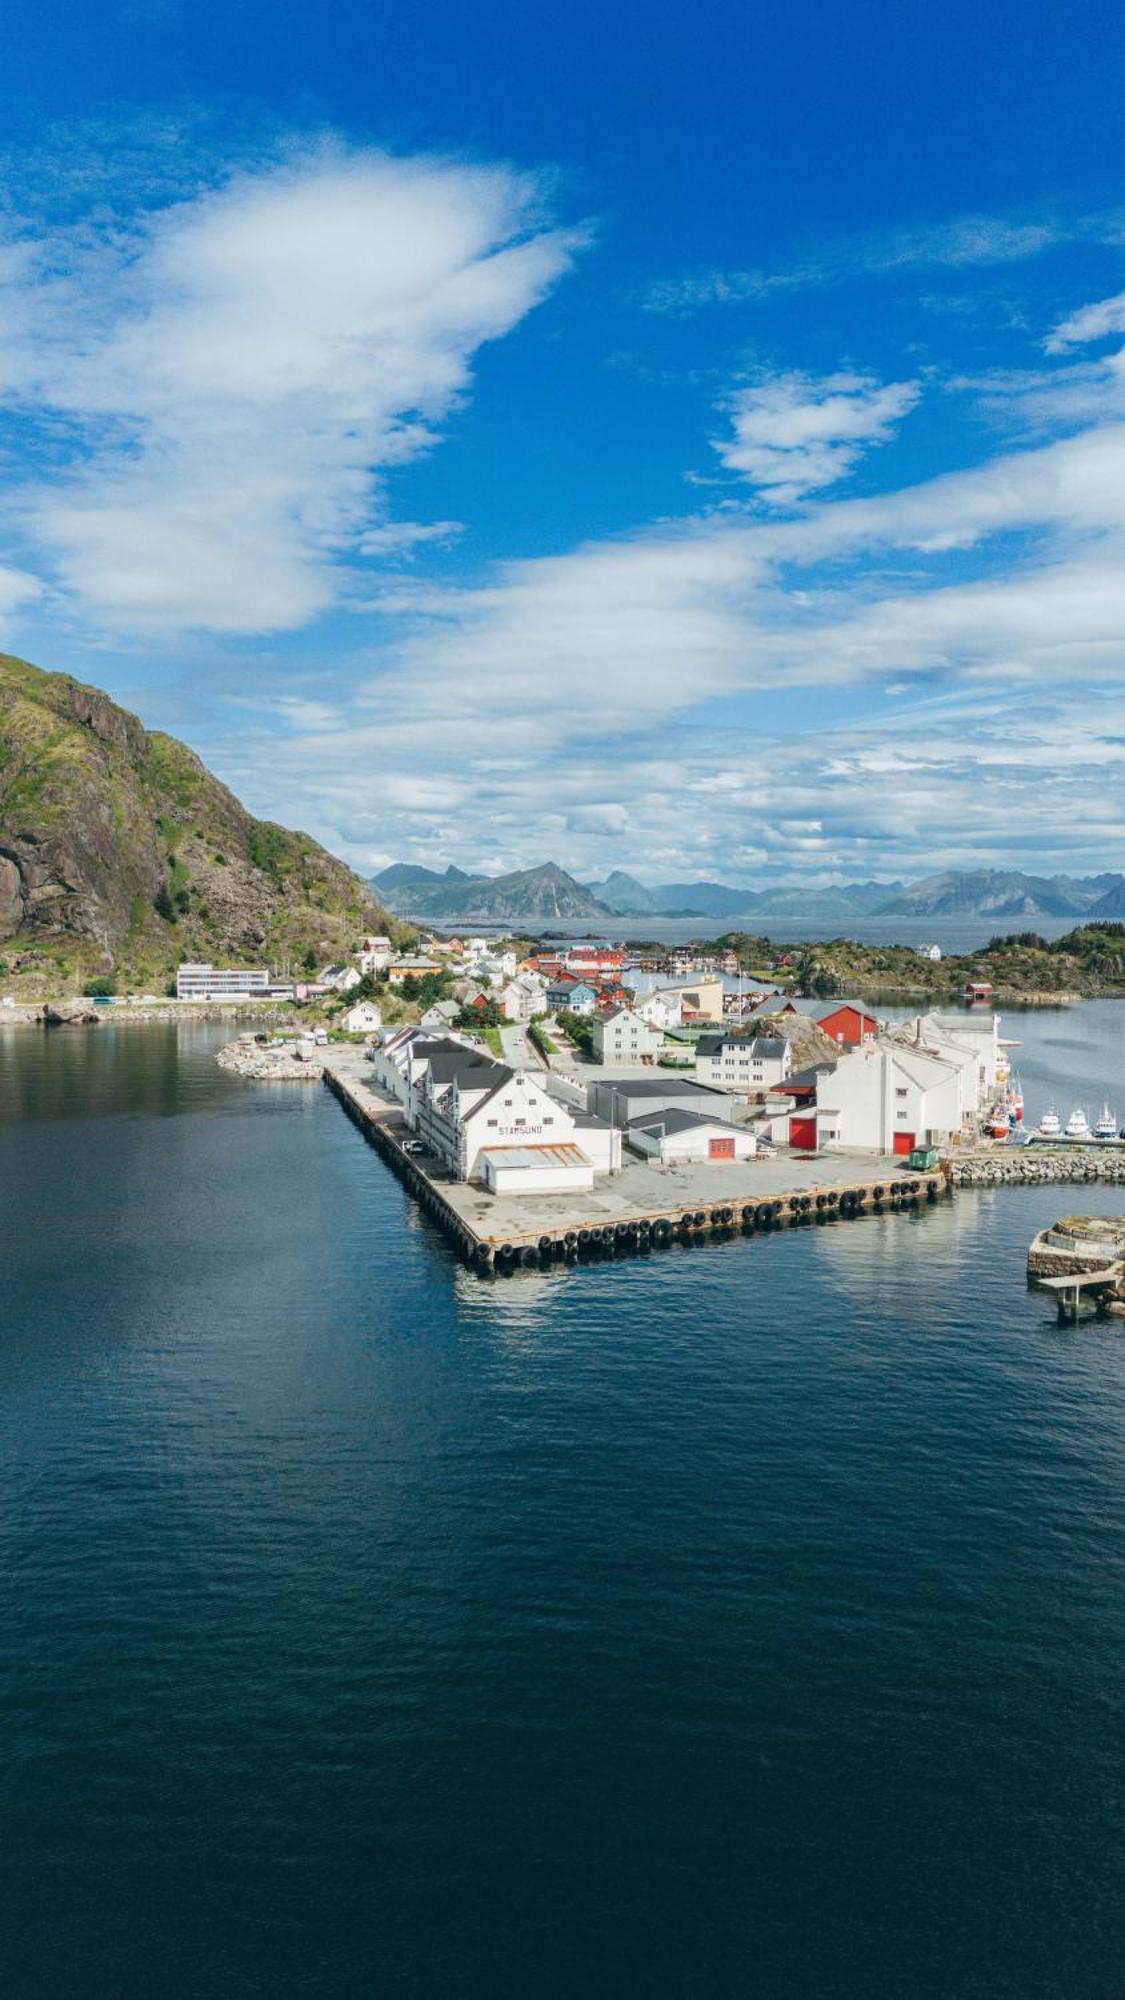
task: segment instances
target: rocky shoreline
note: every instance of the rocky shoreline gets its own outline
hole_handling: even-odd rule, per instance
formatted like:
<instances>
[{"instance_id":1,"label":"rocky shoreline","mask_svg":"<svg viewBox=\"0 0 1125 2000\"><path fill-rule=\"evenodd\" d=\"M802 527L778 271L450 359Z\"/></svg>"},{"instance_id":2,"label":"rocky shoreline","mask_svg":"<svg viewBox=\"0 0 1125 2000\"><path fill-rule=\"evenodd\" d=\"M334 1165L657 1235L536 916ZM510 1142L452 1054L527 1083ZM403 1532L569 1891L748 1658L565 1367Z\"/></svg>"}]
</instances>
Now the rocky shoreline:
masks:
<instances>
[{"instance_id":1,"label":"rocky shoreline","mask_svg":"<svg viewBox=\"0 0 1125 2000\"><path fill-rule=\"evenodd\" d=\"M1071 1183L1125 1183L1125 1149L1071 1147L1061 1148L1036 1147L1010 1151L970 1154L960 1159L955 1154L948 1165L953 1188L974 1188Z\"/></svg>"},{"instance_id":2,"label":"rocky shoreline","mask_svg":"<svg viewBox=\"0 0 1125 2000\"><path fill-rule=\"evenodd\" d=\"M216 1056L217 1065L232 1073L253 1080L292 1082L318 1082L324 1075L323 1065L317 1054L312 1051L304 1052L296 1040L262 1043L257 1042L252 1035L245 1035L224 1046Z\"/></svg>"},{"instance_id":3,"label":"rocky shoreline","mask_svg":"<svg viewBox=\"0 0 1125 2000\"><path fill-rule=\"evenodd\" d=\"M293 1026L290 1016L278 1010L287 1003L218 1003L169 1001L151 1004L117 1001L113 1006L98 1006L88 999L77 998L68 1000L20 1002L0 1010L0 1025L40 1026L47 1025L115 1026L176 1025L184 1023L229 1024L252 1022L282 1030Z\"/></svg>"}]
</instances>

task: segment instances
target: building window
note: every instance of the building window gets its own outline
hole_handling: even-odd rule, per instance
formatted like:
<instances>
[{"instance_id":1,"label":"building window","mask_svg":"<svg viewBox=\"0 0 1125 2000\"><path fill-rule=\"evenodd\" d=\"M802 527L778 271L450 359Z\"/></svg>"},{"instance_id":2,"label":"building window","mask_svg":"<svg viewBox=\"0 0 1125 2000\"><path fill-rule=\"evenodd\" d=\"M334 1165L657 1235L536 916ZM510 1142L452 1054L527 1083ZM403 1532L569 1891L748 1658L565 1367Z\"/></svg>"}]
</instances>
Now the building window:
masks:
<instances>
[{"instance_id":1,"label":"building window","mask_svg":"<svg viewBox=\"0 0 1125 2000\"><path fill-rule=\"evenodd\" d=\"M494 1118L488 1118L487 1122L488 1128L496 1128L498 1121Z\"/></svg>"}]
</instances>

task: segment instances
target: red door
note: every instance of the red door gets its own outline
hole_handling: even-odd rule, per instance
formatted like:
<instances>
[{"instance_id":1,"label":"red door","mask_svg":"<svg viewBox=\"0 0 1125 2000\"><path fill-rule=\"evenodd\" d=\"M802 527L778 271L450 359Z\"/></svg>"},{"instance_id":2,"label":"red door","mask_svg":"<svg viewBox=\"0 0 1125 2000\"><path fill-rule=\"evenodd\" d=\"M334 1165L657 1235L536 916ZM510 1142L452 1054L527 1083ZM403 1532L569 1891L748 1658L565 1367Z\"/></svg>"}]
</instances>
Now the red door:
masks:
<instances>
[{"instance_id":1,"label":"red door","mask_svg":"<svg viewBox=\"0 0 1125 2000\"><path fill-rule=\"evenodd\" d=\"M795 1117L790 1118L789 1131L789 1141L791 1148L802 1150L817 1151L817 1122L815 1117Z\"/></svg>"},{"instance_id":2,"label":"red door","mask_svg":"<svg viewBox=\"0 0 1125 2000\"><path fill-rule=\"evenodd\" d=\"M893 1137L893 1155L908 1155L914 1150L915 1142L915 1134L896 1131Z\"/></svg>"},{"instance_id":3,"label":"red door","mask_svg":"<svg viewBox=\"0 0 1125 2000\"><path fill-rule=\"evenodd\" d=\"M735 1159L735 1142L733 1137L711 1137L708 1143L709 1159Z\"/></svg>"}]
</instances>

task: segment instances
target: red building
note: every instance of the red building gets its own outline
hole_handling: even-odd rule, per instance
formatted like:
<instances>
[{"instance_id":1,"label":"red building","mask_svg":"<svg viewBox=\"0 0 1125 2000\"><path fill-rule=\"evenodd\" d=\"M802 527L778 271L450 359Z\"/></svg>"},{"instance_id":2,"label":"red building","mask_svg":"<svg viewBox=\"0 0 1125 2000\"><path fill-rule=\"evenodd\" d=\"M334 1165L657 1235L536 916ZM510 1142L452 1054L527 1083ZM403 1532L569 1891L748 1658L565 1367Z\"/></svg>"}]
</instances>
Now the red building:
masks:
<instances>
[{"instance_id":1,"label":"red building","mask_svg":"<svg viewBox=\"0 0 1125 2000\"><path fill-rule=\"evenodd\" d=\"M827 1014L818 1018L818 1025L838 1046L859 1047L866 1038L877 1034L878 1024L875 1018L851 1003L843 1003Z\"/></svg>"}]
</instances>

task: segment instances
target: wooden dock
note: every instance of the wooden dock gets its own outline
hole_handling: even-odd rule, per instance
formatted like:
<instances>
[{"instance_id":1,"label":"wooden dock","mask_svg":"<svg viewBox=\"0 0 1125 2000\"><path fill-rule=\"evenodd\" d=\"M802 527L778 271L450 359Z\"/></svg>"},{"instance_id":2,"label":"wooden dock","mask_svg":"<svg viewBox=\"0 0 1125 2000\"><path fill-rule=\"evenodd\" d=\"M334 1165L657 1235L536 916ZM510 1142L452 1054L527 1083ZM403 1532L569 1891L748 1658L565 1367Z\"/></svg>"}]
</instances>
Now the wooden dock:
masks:
<instances>
[{"instance_id":1,"label":"wooden dock","mask_svg":"<svg viewBox=\"0 0 1125 2000\"><path fill-rule=\"evenodd\" d=\"M355 1123L427 1213L445 1230L466 1262L482 1274L608 1254L643 1253L685 1242L855 1220L862 1216L913 1211L950 1193L947 1177L940 1168L910 1173L889 1160L881 1165L802 1186L760 1193L748 1185L744 1193L690 1204L668 1197L658 1177L643 1204L629 1203L610 1219L605 1215L606 1196L574 1195L572 1213L501 1223L514 1212L512 1200L487 1202L478 1191L434 1176L403 1145L409 1135L398 1106L373 1104L369 1090L353 1088L345 1076L326 1066L324 1079ZM473 1197L474 1213L467 1213L467 1195Z\"/></svg>"}]
</instances>

